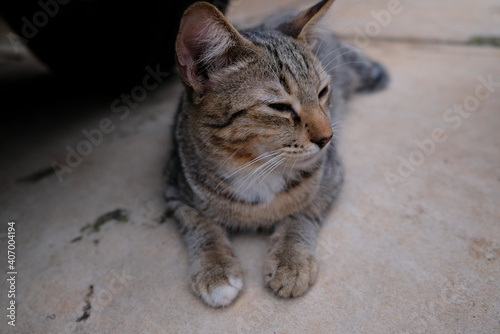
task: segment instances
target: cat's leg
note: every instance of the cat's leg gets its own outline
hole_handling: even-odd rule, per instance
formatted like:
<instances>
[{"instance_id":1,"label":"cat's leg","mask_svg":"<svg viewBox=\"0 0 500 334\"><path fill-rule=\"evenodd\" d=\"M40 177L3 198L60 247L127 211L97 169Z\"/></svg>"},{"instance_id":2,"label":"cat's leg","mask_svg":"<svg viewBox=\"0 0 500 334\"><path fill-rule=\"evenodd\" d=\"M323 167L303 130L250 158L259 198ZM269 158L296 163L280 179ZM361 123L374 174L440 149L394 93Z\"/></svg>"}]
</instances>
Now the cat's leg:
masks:
<instances>
[{"instance_id":1,"label":"cat's leg","mask_svg":"<svg viewBox=\"0 0 500 334\"><path fill-rule=\"evenodd\" d=\"M216 307L227 306L236 298L243 285L242 271L239 262L234 254L227 236L226 230L203 216L196 210L186 205L180 205L175 210L173 214L179 223L180 231L185 241L187 247L190 264L191 284L194 291L200 297L209 305Z\"/></svg>"},{"instance_id":2,"label":"cat's leg","mask_svg":"<svg viewBox=\"0 0 500 334\"><path fill-rule=\"evenodd\" d=\"M297 297L305 293L311 285L315 283L318 271L318 266L315 254L316 241L320 226L319 219L301 214L298 214L287 218L277 224L276 228L271 238L271 244L269 253L264 266L264 279L268 287L281 297Z\"/></svg>"}]
</instances>

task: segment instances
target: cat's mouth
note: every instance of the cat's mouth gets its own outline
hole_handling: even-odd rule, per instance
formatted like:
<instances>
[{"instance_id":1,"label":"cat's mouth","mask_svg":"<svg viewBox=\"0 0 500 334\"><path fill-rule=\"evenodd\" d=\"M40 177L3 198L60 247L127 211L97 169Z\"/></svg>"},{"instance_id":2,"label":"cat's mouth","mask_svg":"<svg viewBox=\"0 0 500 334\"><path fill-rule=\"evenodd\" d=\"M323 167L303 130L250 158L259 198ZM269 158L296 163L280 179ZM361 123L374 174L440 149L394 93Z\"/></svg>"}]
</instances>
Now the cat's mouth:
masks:
<instances>
[{"instance_id":1,"label":"cat's mouth","mask_svg":"<svg viewBox=\"0 0 500 334\"><path fill-rule=\"evenodd\" d=\"M317 157L319 156L321 151L323 151L316 145L311 145L310 147L297 149L291 148L284 149L284 154L288 159L293 161L294 162L301 162L312 161Z\"/></svg>"}]
</instances>

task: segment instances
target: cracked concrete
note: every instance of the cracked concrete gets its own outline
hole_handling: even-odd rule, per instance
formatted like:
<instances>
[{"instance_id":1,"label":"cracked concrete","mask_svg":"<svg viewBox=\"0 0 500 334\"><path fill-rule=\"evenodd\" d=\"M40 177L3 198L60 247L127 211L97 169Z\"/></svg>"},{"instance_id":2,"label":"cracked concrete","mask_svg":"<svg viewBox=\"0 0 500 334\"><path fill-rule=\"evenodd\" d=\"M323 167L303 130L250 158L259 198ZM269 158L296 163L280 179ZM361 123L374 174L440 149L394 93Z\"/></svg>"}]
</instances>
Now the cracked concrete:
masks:
<instances>
[{"instance_id":1,"label":"cracked concrete","mask_svg":"<svg viewBox=\"0 0 500 334\"><path fill-rule=\"evenodd\" d=\"M5 233L9 219L17 222L17 327L8 326L4 317L0 324L1 333L440 333L498 334L500 330L500 117L500 48L465 45L474 36L500 36L500 8L496 1L400 1L405 8L364 45L353 33L375 19L370 13L388 8L388 1L339 1L333 8L331 27L389 69L393 81L383 93L356 96L349 106L349 113L340 132L341 151L347 171L345 187L320 236L318 250L321 266L318 282L308 294L296 300L277 299L264 289L261 271L268 246L265 234L236 235L232 241L245 273L245 288L235 304L225 309L210 309L189 291L186 251L171 220L161 219L164 213L161 177L171 143L170 127L181 87L176 77L152 92L122 121L109 110L114 97L89 97L61 96L33 101L30 95L4 111L29 110L30 123L20 117L3 124L0 143L2 162L0 166L0 232ZM63 162L67 154L66 146L76 147L85 137L82 130L98 129L103 118L109 118L114 126L81 162L60 180L48 169L54 161ZM262 14L310 3L312 1L235 1L229 15L243 26ZM0 59L0 77L44 75L46 69L27 54L20 60ZM110 221L91 234L82 235L82 228L102 222L99 218L118 209L127 210L128 223ZM0 289L2 308L6 307L7 281L1 280ZM7 244L3 233L0 242L3 255ZM6 267L6 255L1 256L0 263Z\"/></svg>"}]
</instances>

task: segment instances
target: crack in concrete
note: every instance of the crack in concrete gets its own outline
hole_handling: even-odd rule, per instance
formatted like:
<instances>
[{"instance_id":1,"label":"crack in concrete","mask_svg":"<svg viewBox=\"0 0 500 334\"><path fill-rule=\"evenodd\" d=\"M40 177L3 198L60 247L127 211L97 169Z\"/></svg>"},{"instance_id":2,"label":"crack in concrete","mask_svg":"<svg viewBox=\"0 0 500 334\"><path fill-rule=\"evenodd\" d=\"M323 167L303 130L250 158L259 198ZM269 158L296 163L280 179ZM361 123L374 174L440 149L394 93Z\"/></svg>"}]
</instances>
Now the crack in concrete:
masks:
<instances>
[{"instance_id":1,"label":"crack in concrete","mask_svg":"<svg viewBox=\"0 0 500 334\"><path fill-rule=\"evenodd\" d=\"M469 45L488 46L500 48L500 37L498 36L476 36L478 37L473 37L468 40L467 43Z\"/></svg>"},{"instance_id":2,"label":"crack in concrete","mask_svg":"<svg viewBox=\"0 0 500 334\"><path fill-rule=\"evenodd\" d=\"M449 45L456 46L484 46L497 48L500 47L500 37L488 36L482 36L472 37L467 40L460 40L438 39L427 38L407 37L375 36L377 37L370 37L370 41L377 41L397 43L425 44ZM349 34L335 33L341 39L346 39L350 40L354 39L359 36L353 34Z\"/></svg>"},{"instance_id":3,"label":"crack in concrete","mask_svg":"<svg viewBox=\"0 0 500 334\"><path fill-rule=\"evenodd\" d=\"M89 291L86 296L85 299L85 305L83 308L83 315L76 320L76 322L86 321L90 316L90 312L92 307L91 304L90 300L93 295L94 290L94 286L92 285L89 286Z\"/></svg>"}]
</instances>

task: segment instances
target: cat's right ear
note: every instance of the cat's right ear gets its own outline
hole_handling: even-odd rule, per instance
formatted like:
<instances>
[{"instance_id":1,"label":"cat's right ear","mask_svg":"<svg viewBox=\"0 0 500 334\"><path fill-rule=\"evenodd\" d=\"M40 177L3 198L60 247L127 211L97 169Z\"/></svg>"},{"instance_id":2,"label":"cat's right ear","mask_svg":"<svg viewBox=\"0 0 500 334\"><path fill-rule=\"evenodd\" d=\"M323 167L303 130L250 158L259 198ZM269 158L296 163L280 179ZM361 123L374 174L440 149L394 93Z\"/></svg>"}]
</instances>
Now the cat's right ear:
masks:
<instances>
[{"instance_id":1,"label":"cat's right ear","mask_svg":"<svg viewBox=\"0 0 500 334\"><path fill-rule=\"evenodd\" d=\"M295 17L291 20L280 25L280 26L276 29L294 38L307 40L310 35L314 35L316 29L316 25L325 15L329 9L336 0L323 0L306 10L300 13Z\"/></svg>"},{"instance_id":2,"label":"cat's right ear","mask_svg":"<svg viewBox=\"0 0 500 334\"><path fill-rule=\"evenodd\" d=\"M186 84L199 94L203 94L210 89L212 83L210 79L211 74L230 64L242 52L237 52L238 48L249 46L251 43L239 34L239 32L229 23L221 12L214 6L205 2L197 2L186 10L181 21L179 31L176 42L176 57L177 63L181 76Z\"/></svg>"}]
</instances>

